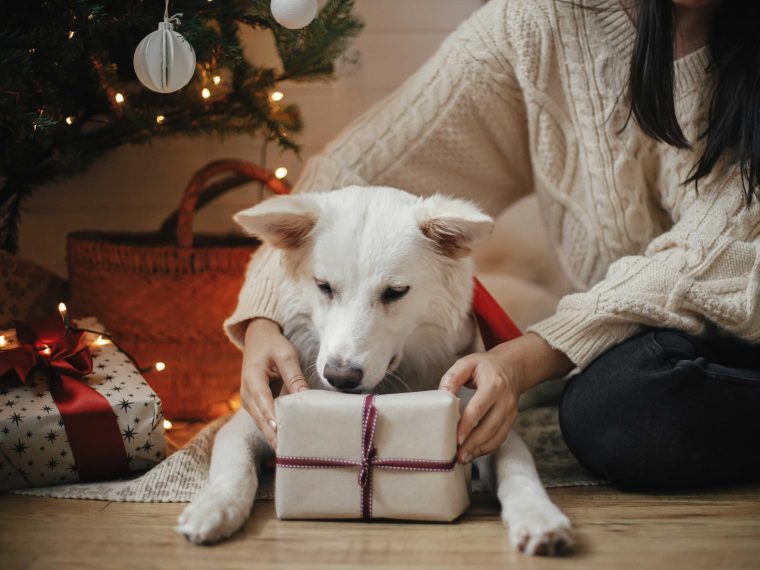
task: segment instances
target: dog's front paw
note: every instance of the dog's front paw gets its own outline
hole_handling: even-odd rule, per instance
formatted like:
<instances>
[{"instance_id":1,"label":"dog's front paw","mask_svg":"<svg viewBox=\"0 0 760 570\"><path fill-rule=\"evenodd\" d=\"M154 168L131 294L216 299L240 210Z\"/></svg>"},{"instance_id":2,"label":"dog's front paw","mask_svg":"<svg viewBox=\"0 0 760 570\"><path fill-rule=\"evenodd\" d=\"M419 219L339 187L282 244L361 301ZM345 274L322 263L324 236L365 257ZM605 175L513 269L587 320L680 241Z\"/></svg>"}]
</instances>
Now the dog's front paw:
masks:
<instances>
[{"instance_id":1,"label":"dog's front paw","mask_svg":"<svg viewBox=\"0 0 760 570\"><path fill-rule=\"evenodd\" d=\"M193 500L184 510L178 519L177 531L185 535L188 540L197 544L210 544L227 538L240 529L250 514L250 505L227 492L222 492L212 489L206 489Z\"/></svg>"},{"instance_id":2,"label":"dog's front paw","mask_svg":"<svg viewBox=\"0 0 760 570\"><path fill-rule=\"evenodd\" d=\"M569 519L552 503L543 501L526 500L510 506L509 513L505 518L511 543L523 554L530 555L556 556L571 551L574 545L574 540Z\"/></svg>"}]
</instances>

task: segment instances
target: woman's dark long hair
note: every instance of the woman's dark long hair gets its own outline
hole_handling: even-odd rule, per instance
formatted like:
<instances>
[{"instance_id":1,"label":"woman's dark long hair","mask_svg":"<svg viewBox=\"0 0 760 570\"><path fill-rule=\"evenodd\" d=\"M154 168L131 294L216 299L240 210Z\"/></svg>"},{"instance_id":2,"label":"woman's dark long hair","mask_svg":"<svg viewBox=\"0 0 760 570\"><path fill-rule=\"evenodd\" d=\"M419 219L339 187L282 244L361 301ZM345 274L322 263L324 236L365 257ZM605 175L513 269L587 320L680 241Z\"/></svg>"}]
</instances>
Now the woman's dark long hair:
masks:
<instances>
[{"instance_id":1,"label":"woman's dark long hair","mask_svg":"<svg viewBox=\"0 0 760 570\"><path fill-rule=\"evenodd\" d=\"M757 2L749 0L722 0L715 9L708 40L712 60L710 72L716 75L710 103L708 126L701 137L705 139L704 150L685 183L696 183L709 174L723 155L732 164L738 164L742 175L744 192L749 206L754 197L760 200L760 33ZM643 131L652 138L680 148L691 147L677 120L673 95L674 71L675 10L672 0L638 0L636 41L631 64L628 92L632 114Z\"/></svg>"}]
</instances>

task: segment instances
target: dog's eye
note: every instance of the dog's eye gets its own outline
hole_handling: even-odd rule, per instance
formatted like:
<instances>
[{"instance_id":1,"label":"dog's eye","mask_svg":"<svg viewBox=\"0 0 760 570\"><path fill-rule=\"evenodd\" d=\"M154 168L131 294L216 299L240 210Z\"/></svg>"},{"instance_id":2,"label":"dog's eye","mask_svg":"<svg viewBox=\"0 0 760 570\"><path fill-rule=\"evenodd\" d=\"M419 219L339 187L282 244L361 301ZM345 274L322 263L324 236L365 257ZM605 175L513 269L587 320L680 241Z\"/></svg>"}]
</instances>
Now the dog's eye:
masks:
<instances>
[{"instance_id":1,"label":"dog's eye","mask_svg":"<svg viewBox=\"0 0 760 570\"><path fill-rule=\"evenodd\" d=\"M384 290L382 294L381 299L383 303L387 304L400 299L405 296L408 292L410 288L408 285L403 287L389 287Z\"/></svg>"},{"instance_id":2,"label":"dog's eye","mask_svg":"<svg viewBox=\"0 0 760 570\"><path fill-rule=\"evenodd\" d=\"M321 292L327 296L327 297L332 298L334 293L333 289L329 283L325 281L315 280L317 285Z\"/></svg>"}]
</instances>

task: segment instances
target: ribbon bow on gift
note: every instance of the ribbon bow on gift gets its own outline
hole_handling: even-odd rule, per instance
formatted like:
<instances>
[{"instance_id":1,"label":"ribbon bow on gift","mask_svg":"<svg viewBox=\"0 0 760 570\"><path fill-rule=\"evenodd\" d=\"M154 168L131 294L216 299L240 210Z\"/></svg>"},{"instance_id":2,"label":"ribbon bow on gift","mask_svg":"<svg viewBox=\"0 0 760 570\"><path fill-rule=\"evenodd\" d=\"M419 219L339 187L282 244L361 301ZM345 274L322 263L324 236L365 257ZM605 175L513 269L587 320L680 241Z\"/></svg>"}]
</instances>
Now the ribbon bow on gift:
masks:
<instances>
[{"instance_id":1,"label":"ribbon bow on gift","mask_svg":"<svg viewBox=\"0 0 760 570\"><path fill-rule=\"evenodd\" d=\"M116 416L108 400L82 380L93 371L93 361L85 340L85 332L72 327L66 327L59 317L52 317L33 323L17 324L16 335L19 347L0 351L0 377L12 371L22 383L27 383L33 371L41 369L46 370L50 393L62 418L80 480L85 481L113 478L128 473L129 467Z\"/></svg>"},{"instance_id":2,"label":"ribbon bow on gift","mask_svg":"<svg viewBox=\"0 0 760 570\"><path fill-rule=\"evenodd\" d=\"M0 352L0 376L12 370L22 382L26 383L32 370L39 366L47 368L54 372L50 375L51 385L66 377L80 379L92 372L92 358L84 341L85 332L74 329L67 330L60 319L52 317L33 324L21 323L16 326L16 335L19 347Z\"/></svg>"}]
</instances>

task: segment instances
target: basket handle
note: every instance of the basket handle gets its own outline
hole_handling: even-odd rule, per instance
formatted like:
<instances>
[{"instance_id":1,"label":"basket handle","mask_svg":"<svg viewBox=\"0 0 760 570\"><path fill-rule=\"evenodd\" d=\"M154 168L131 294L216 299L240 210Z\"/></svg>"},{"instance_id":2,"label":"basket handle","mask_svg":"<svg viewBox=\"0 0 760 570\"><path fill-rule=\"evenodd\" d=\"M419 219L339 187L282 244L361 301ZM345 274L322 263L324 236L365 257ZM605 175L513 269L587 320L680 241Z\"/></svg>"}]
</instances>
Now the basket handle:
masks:
<instances>
[{"instance_id":1,"label":"basket handle","mask_svg":"<svg viewBox=\"0 0 760 570\"><path fill-rule=\"evenodd\" d=\"M169 216L161 225L160 234L168 238L173 234L176 239L177 246L181 248L191 248L193 244L193 223L195 212L217 197L231 189L251 180L259 181L274 194L287 194L291 191L289 185L276 177L270 171L249 162L233 159L220 159L209 163L194 173L185 190L178 209ZM232 173L224 179L207 187L206 184L212 179L224 173Z\"/></svg>"}]
</instances>

